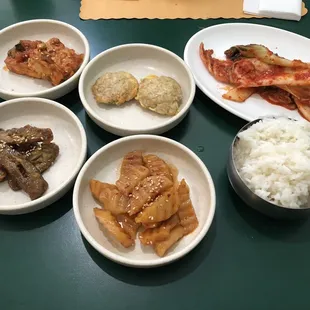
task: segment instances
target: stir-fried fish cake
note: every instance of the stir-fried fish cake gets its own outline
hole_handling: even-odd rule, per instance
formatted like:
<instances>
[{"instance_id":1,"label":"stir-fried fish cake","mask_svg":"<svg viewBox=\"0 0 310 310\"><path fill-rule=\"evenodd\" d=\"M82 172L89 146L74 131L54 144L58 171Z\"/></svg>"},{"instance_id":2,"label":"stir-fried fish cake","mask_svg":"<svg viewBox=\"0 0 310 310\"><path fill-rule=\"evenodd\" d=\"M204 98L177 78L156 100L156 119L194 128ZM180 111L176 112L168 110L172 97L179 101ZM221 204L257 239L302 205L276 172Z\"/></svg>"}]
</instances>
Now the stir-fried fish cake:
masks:
<instances>
[{"instance_id":1,"label":"stir-fried fish cake","mask_svg":"<svg viewBox=\"0 0 310 310\"><path fill-rule=\"evenodd\" d=\"M144 155L143 158L145 166L149 169L150 173L150 175L154 176L155 175L163 175L167 177L168 179L173 180L171 172L168 165L167 166L166 162L157 156L152 154L147 154L149 155Z\"/></svg>"},{"instance_id":2,"label":"stir-fried fish cake","mask_svg":"<svg viewBox=\"0 0 310 310\"><path fill-rule=\"evenodd\" d=\"M177 215L173 215L172 217L165 221L161 223L159 227L154 228L150 228L145 230L139 234L139 238L142 244L145 245L152 245L158 242L164 241L165 240L169 238L170 232L175 226L179 224L179 218Z\"/></svg>"},{"instance_id":3,"label":"stir-fried fish cake","mask_svg":"<svg viewBox=\"0 0 310 310\"><path fill-rule=\"evenodd\" d=\"M97 180L90 180L90 186L91 192L93 196L106 210L110 211L113 215L117 215L122 214L127 212L129 202L127 197L120 193L118 189L115 185L101 182Z\"/></svg>"},{"instance_id":4,"label":"stir-fried fish cake","mask_svg":"<svg viewBox=\"0 0 310 310\"><path fill-rule=\"evenodd\" d=\"M100 223L102 223L110 235L114 236L123 246L128 247L134 244L137 233L141 244L145 246L152 246L157 255L161 257L165 255L170 248L184 236L194 231L198 225L198 221L190 199L190 191L184 179L179 184L178 177L178 169L172 165L169 165L158 156L151 154L143 155L142 151L137 150L130 152L124 157L120 171L120 177L116 184L109 184L94 180L90 180L90 188L94 198L103 206L104 210L95 208L94 211ZM139 227L143 230L138 233Z\"/></svg>"},{"instance_id":5,"label":"stir-fried fish cake","mask_svg":"<svg viewBox=\"0 0 310 310\"><path fill-rule=\"evenodd\" d=\"M116 184L121 193L127 196L132 193L134 188L144 179L149 175L149 169L143 165L143 159L141 151L134 151L127 154L124 158L122 163L120 177Z\"/></svg>"},{"instance_id":6,"label":"stir-fried fish cake","mask_svg":"<svg viewBox=\"0 0 310 310\"><path fill-rule=\"evenodd\" d=\"M98 208L94 208L94 213L97 219L102 226L103 230L107 231L110 236L116 240L121 243L121 245L127 248L133 245L134 245L134 240L127 234L124 231L119 224L114 216L109 211L100 209Z\"/></svg>"},{"instance_id":7,"label":"stir-fried fish cake","mask_svg":"<svg viewBox=\"0 0 310 310\"><path fill-rule=\"evenodd\" d=\"M118 214L116 218L118 222L120 225L124 230L132 239L133 240L135 240L137 232L140 226L140 224L135 222L135 220L127 214Z\"/></svg>"},{"instance_id":8,"label":"stir-fried fish cake","mask_svg":"<svg viewBox=\"0 0 310 310\"><path fill-rule=\"evenodd\" d=\"M157 197L153 202L148 205L140 212L136 218L136 223L148 223L161 222L166 220L170 218L174 214L178 211L179 205L176 192L173 188L168 191Z\"/></svg>"},{"instance_id":9,"label":"stir-fried fish cake","mask_svg":"<svg viewBox=\"0 0 310 310\"><path fill-rule=\"evenodd\" d=\"M29 144L39 142L50 143L53 139L53 134L50 128L38 128L33 126L27 125L26 126L19 128L14 128L7 130L1 130L0 133L0 141L9 144L14 145L18 145L20 146L24 144Z\"/></svg>"},{"instance_id":10,"label":"stir-fried fish cake","mask_svg":"<svg viewBox=\"0 0 310 310\"><path fill-rule=\"evenodd\" d=\"M178 188L179 202L180 204L178 212L178 215L180 219L180 224L183 226L184 230L184 235L190 234L192 232L198 227L198 220L194 209L190 198L190 191L188 186L184 179L183 178Z\"/></svg>"},{"instance_id":11,"label":"stir-fried fish cake","mask_svg":"<svg viewBox=\"0 0 310 310\"><path fill-rule=\"evenodd\" d=\"M92 90L94 96L97 103L121 105L126 102L132 100L136 95L138 91L139 86L138 82L134 76L129 73L125 72L109 72L104 74L104 75L97 79L96 83L93 85Z\"/></svg>"},{"instance_id":12,"label":"stir-fried fish cake","mask_svg":"<svg viewBox=\"0 0 310 310\"><path fill-rule=\"evenodd\" d=\"M5 146L1 148L0 155L0 166L4 168L9 175L12 180L13 184L24 190L29 196L33 200L41 197L48 187L48 185L36 168L33 165L17 152Z\"/></svg>"},{"instance_id":13,"label":"stir-fried fish cake","mask_svg":"<svg viewBox=\"0 0 310 310\"><path fill-rule=\"evenodd\" d=\"M171 230L169 237L165 240L154 244L154 246L153 246L158 256L163 257L170 248L178 241L182 238L184 234L184 230L182 226L181 225L177 225L176 227Z\"/></svg>"},{"instance_id":14,"label":"stir-fried fish cake","mask_svg":"<svg viewBox=\"0 0 310 310\"><path fill-rule=\"evenodd\" d=\"M129 204L129 212L128 210L129 215L135 214L142 210L145 204L149 203L153 200L159 195L167 190L173 186L173 182L164 176L150 176L140 182L138 186L134 188Z\"/></svg>"},{"instance_id":15,"label":"stir-fried fish cake","mask_svg":"<svg viewBox=\"0 0 310 310\"><path fill-rule=\"evenodd\" d=\"M9 51L5 63L8 69L14 73L48 81L52 83L52 85L58 85L73 76L82 64L84 56L83 54L78 54L72 49L67 48L58 38L52 38L46 42L38 41L22 40Z\"/></svg>"},{"instance_id":16,"label":"stir-fried fish cake","mask_svg":"<svg viewBox=\"0 0 310 310\"><path fill-rule=\"evenodd\" d=\"M158 76L151 76L143 79L140 84L138 94L136 98L139 102L141 106L145 108L155 112L159 114L172 116L178 113L179 107L183 98L181 86L172 78L164 76L156 77Z\"/></svg>"}]
</instances>

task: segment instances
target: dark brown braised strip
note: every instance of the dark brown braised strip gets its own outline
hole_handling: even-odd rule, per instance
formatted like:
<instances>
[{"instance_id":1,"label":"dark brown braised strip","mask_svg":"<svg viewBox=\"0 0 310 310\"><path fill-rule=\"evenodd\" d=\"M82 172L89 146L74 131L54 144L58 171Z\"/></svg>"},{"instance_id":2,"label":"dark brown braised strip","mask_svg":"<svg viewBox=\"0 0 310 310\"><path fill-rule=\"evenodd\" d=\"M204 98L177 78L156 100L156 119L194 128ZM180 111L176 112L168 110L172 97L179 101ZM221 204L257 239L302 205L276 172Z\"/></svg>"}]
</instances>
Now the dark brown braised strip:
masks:
<instances>
[{"instance_id":1,"label":"dark brown braised strip","mask_svg":"<svg viewBox=\"0 0 310 310\"><path fill-rule=\"evenodd\" d=\"M29 197L33 200L41 197L48 187L48 183L44 179L34 165L27 160L25 160L23 156L14 150L4 145L0 146L0 166L4 167L10 177L12 184L15 187L16 184L29 195Z\"/></svg>"},{"instance_id":2,"label":"dark brown braised strip","mask_svg":"<svg viewBox=\"0 0 310 310\"><path fill-rule=\"evenodd\" d=\"M5 170L4 169L0 167L0 182L3 182L6 178L7 174Z\"/></svg>"},{"instance_id":3,"label":"dark brown braised strip","mask_svg":"<svg viewBox=\"0 0 310 310\"><path fill-rule=\"evenodd\" d=\"M39 144L34 148L31 150L26 152L25 154L25 158L33 164L41 174L42 173L44 172L52 166L59 154L59 147L54 143L50 143L48 144Z\"/></svg>"},{"instance_id":4,"label":"dark brown braised strip","mask_svg":"<svg viewBox=\"0 0 310 310\"><path fill-rule=\"evenodd\" d=\"M17 149L24 157L26 159L31 162L40 173L44 172L52 166L56 159L59 154L59 147L53 143L48 144L36 144L30 145L31 148L27 150L26 148L22 147L18 147ZM6 172L3 168L0 168L0 182L4 181L7 178L9 185L13 191L21 190L17 183L8 176Z\"/></svg>"},{"instance_id":5,"label":"dark brown braised strip","mask_svg":"<svg viewBox=\"0 0 310 310\"><path fill-rule=\"evenodd\" d=\"M20 128L13 128L8 130L2 131L0 131L0 142L3 142L8 144L15 145L29 144L39 142L50 143L53 139L53 134L51 129L47 128L39 128L28 125L25 126Z\"/></svg>"}]
</instances>

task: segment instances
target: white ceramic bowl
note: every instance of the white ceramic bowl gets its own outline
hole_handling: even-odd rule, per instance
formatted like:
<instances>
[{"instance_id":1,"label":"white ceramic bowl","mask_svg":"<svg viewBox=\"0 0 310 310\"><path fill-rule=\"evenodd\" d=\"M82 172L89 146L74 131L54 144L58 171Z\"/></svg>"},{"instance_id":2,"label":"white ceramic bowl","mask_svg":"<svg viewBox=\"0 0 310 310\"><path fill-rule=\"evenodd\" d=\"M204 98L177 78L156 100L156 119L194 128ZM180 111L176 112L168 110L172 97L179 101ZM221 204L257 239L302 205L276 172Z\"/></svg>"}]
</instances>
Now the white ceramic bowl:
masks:
<instances>
[{"instance_id":1,"label":"white ceramic bowl","mask_svg":"<svg viewBox=\"0 0 310 310\"><path fill-rule=\"evenodd\" d=\"M186 115L194 98L195 92L195 84L193 76L188 67L182 59L173 53L160 47L144 44L129 44L115 47L102 52L89 62L81 76L79 84L79 91L80 97L86 111L90 117L97 125L114 134L121 136L146 133L153 134L160 134L176 126ZM139 80L144 77L151 74L156 75L164 75L174 78L181 86L183 93L183 99L179 113L175 116L162 116L153 112L143 109L134 100L119 107L101 104L97 104L92 93L91 88L98 78L106 72L115 72L117 71L126 71L132 74Z\"/></svg>"},{"instance_id":2,"label":"white ceramic bowl","mask_svg":"<svg viewBox=\"0 0 310 310\"><path fill-rule=\"evenodd\" d=\"M216 200L214 185L211 177L207 169L201 160L190 150L181 144L172 140L158 136L146 135L138 135L119 139L105 146L96 152L86 163L80 172L74 187L73 200L74 213L79 227L83 235L92 246L103 255L112 260L123 265L134 267L152 267L164 265L172 262L180 258L192 250L203 238L206 234L212 222L214 216ZM100 229L97 221L93 213L93 208L98 206L92 196L89 189L89 180L96 179L106 182L114 183L118 178L117 173L124 155L129 152L138 149L144 150L147 153L152 153L158 155L169 163L173 163L179 169L179 180L185 178L190 188L191 197L199 222L198 228L191 234L183 238L173 249L169 251L165 257L161 258L156 255L152 248L141 246L139 240L136 240L136 244L134 248L125 249L120 246L112 245L105 235Z\"/></svg>"},{"instance_id":3,"label":"white ceramic bowl","mask_svg":"<svg viewBox=\"0 0 310 310\"><path fill-rule=\"evenodd\" d=\"M22 98L18 99L10 100L0 104L0 128L7 129L15 127L22 127L28 124L39 127L51 128L54 135L54 142L59 146L60 150L59 155L53 166L42 175L48 183L49 187L45 194L41 197L35 200L31 201L27 194L22 191L15 192L10 189L6 181L0 184L0 214L20 214L32 212L45 207L51 204L63 196L71 187L86 158L87 146L86 135L83 126L77 117L69 109L58 103L50 100L38 98Z\"/></svg>"},{"instance_id":4,"label":"white ceramic bowl","mask_svg":"<svg viewBox=\"0 0 310 310\"><path fill-rule=\"evenodd\" d=\"M205 49L214 49L214 58L225 59L224 52L231 47L236 45L259 44L264 45L277 54L288 59L299 59L306 62L310 62L310 53L309 55L310 41L308 38L277 28L262 25L245 23L223 23L225 24L216 25L203 29L192 36L186 45L184 52L184 59L191 69L198 87L213 101L231 113L247 121L252 121L258 118L271 115L284 116L296 119L303 119L298 112L298 110L289 110L278 105L274 105L261 98L259 94L254 94L242 104L232 101L224 99L222 95L227 92L227 84L217 81L208 71L200 59L199 50L200 43L203 42Z\"/></svg>"},{"instance_id":5,"label":"white ceramic bowl","mask_svg":"<svg viewBox=\"0 0 310 310\"><path fill-rule=\"evenodd\" d=\"M79 77L89 60L90 51L88 42L85 36L76 28L66 23L60 21L44 19L38 19L18 23L5 28L0 31L0 97L6 100L15 98L26 97L39 97L51 99L56 99L70 92L77 86ZM37 40L46 41L53 37L59 38L67 47L74 49L78 53L83 53L85 56L82 64L79 69L71 78L57 86L52 86L49 82L15 74L4 69L4 61L9 50L22 39Z\"/></svg>"}]
</instances>

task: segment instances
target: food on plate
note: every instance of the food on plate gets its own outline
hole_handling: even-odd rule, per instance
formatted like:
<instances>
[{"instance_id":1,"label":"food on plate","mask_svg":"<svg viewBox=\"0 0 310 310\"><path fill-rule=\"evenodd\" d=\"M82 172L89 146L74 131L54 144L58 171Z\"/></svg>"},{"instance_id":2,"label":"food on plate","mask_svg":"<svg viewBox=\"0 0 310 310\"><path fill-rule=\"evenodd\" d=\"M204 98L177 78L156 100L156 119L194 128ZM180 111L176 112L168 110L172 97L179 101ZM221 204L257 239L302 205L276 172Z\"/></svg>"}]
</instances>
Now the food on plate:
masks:
<instances>
[{"instance_id":1,"label":"food on plate","mask_svg":"<svg viewBox=\"0 0 310 310\"><path fill-rule=\"evenodd\" d=\"M170 77L162 76L150 76L143 79L140 84L138 93L136 98L142 107L150 110L162 115L167 115L172 116L177 114L183 97L181 87L176 80Z\"/></svg>"},{"instance_id":2,"label":"food on plate","mask_svg":"<svg viewBox=\"0 0 310 310\"><path fill-rule=\"evenodd\" d=\"M141 211L145 206L153 201L159 195L163 193L167 190L173 186L173 182L168 179L167 177L159 175L160 176L150 176L141 181L133 190L131 196L129 203L130 206L128 211L129 215L133 215Z\"/></svg>"},{"instance_id":3,"label":"food on plate","mask_svg":"<svg viewBox=\"0 0 310 310\"><path fill-rule=\"evenodd\" d=\"M279 206L290 208L301 208L307 205L309 196L310 184L310 124L303 121L297 121L282 117L274 119L270 118L266 118L254 124L247 129L239 133L233 151L233 156L236 168L245 184L257 195L266 200Z\"/></svg>"},{"instance_id":4,"label":"food on plate","mask_svg":"<svg viewBox=\"0 0 310 310\"><path fill-rule=\"evenodd\" d=\"M200 46L200 57L203 63L211 75L220 82L229 84L233 87L222 97L226 99L237 102L243 102L255 93L259 94L261 97L270 103L278 105L291 110L298 109L298 112L306 119L310 122L310 110L308 107L310 103L310 64L297 60L289 60L279 56L271 51L265 46L255 44L245 45L236 45L225 51L226 60L222 60L214 58L212 49L205 50L203 42Z\"/></svg>"},{"instance_id":5,"label":"food on plate","mask_svg":"<svg viewBox=\"0 0 310 310\"><path fill-rule=\"evenodd\" d=\"M140 226L140 224L138 223L136 223L135 219L129 216L129 215L125 213L123 214L118 214L116 218L118 222L125 232L126 233L130 236L133 241L134 239L135 241L137 232Z\"/></svg>"},{"instance_id":6,"label":"food on plate","mask_svg":"<svg viewBox=\"0 0 310 310\"><path fill-rule=\"evenodd\" d=\"M144 246L152 246L155 252L160 257L164 256L173 245L184 236L194 231L198 225L198 221L191 201L189 188L184 179L179 183L177 178L178 174L177 168L169 165L162 159L158 156L153 154L144 154L140 149L127 153L123 159L120 171L120 177L116 185L102 182L94 179L90 180L90 190L95 200L102 208L94 208L94 214L100 224L100 228L116 241L126 248L135 245L136 236L138 232L140 242ZM129 182L125 187L123 182L118 182L125 176L130 176L130 172L135 171L134 167L141 169L143 166L147 171L142 178L140 174L133 174L135 178L128 178Z\"/></svg>"},{"instance_id":7,"label":"food on plate","mask_svg":"<svg viewBox=\"0 0 310 310\"><path fill-rule=\"evenodd\" d=\"M198 227L198 220L194 209L190 198L190 190L185 180L183 178L178 187L178 195L179 199L178 203L179 203L178 215L180 220L180 224L183 226L184 230L184 235L190 234L192 232Z\"/></svg>"},{"instance_id":8,"label":"food on plate","mask_svg":"<svg viewBox=\"0 0 310 310\"><path fill-rule=\"evenodd\" d=\"M117 215L122 214L127 212L129 202L129 198L125 195L121 194L116 185L113 184L103 183L97 180L90 180L90 186L91 192L93 196L100 204L104 206L106 210L110 211L113 215Z\"/></svg>"},{"instance_id":9,"label":"food on plate","mask_svg":"<svg viewBox=\"0 0 310 310\"><path fill-rule=\"evenodd\" d=\"M152 176L161 175L165 176L172 181L173 179L173 177L170 169L166 162L159 157L155 155L151 154L146 154L148 155L143 156L143 160L146 167L149 169L151 177Z\"/></svg>"},{"instance_id":10,"label":"food on plate","mask_svg":"<svg viewBox=\"0 0 310 310\"><path fill-rule=\"evenodd\" d=\"M59 154L59 146L54 143L44 143L38 144L38 143L34 145L33 146L33 147L21 153L25 155L26 160L30 161L36 168L41 174L51 167L54 163Z\"/></svg>"},{"instance_id":11,"label":"food on plate","mask_svg":"<svg viewBox=\"0 0 310 310\"><path fill-rule=\"evenodd\" d=\"M137 185L150 174L149 169L143 165L142 151L136 150L138 151L131 152L126 155L123 160L120 173L120 178L116 181L116 185L120 192L126 195L130 194Z\"/></svg>"},{"instance_id":12,"label":"food on plate","mask_svg":"<svg viewBox=\"0 0 310 310\"><path fill-rule=\"evenodd\" d=\"M133 99L137 95L139 84L135 77L129 73L121 71L119 72L107 72L97 79L95 83L92 87L92 91L94 96L97 103L110 104L121 105Z\"/></svg>"},{"instance_id":13,"label":"food on plate","mask_svg":"<svg viewBox=\"0 0 310 310\"><path fill-rule=\"evenodd\" d=\"M42 196L45 191L47 190L48 186L47 182L43 178L37 169L19 153L13 150L7 146L3 146L0 152L0 166L5 170L12 180L16 185L27 193L32 200L36 199Z\"/></svg>"},{"instance_id":14,"label":"food on plate","mask_svg":"<svg viewBox=\"0 0 310 310\"><path fill-rule=\"evenodd\" d=\"M0 133L0 141L8 144L15 145L22 145L29 144L37 142L42 142L49 143L53 138L53 134L50 128L39 128L28 125L25 126L20 128L14 128L7 130L1 130Z\"/></svg>"},{"instance_id":15,"label":"food on plate","mask_svg":"<svg viewBox=\"0 0 310 310\"><path fill-rule=\"evenodd\" d=\"M279 88L270 86L271 87L263 87L258 90L259 95L264 99L270 103L276 105L278 105L290 110L295 110L297 107L295 102L291 95L286 91Z\"/></svg>"},{"instance_id":16,"label":"food on plate","mask_svg":"<svg viewBox=\"0 0 310 310\"><path fill-rule=\"evenodd\" d=\"M181 225L177 225L176 227L172 229L170 233L168 238L164 240L154 244L154 249L158 256L163 257L170 248L178 241L184 236L184 229Z\"/></svg>"},{"instance_id":17,"label":"food on plate","mask_svg":"<svg viewBox=\"0 0 310 310\"><path fill-rule=\"evenodd\" d=\"M39 128L28 125L20 128L14 128L6 130L0 130L0 182L7 180L11 189L15 191L22 190L26 192L32 200L36 199L42 196L48 187L48 183L44 179L42 174L53 165L59 154L59 148L56 144L52 142L54 136L50 128Z\"/></svg>"},{"instance_id":18,"label":"food on plate","mask_svg":"<svg viewBox=\"0 0 310 310\"><path fill-rule=\"evenodd\" d=\"M6 177L6 173L4 169L3 171L0 167L0 182L4 181Z\"/></svg>"},{"instance_id":19,"label":"food on plate","mask_svg":"<svg viewBox=\"0 0 310 310\"><path fill-rule=\"evenodd\" d=\"M139 238L142 244L145 245L152 245L158 242L168 239L170 232L174 227L180 223L179 217L176 214L172 216L167 220L161 223L159 227L155 227L146 229L142 232L139 234Z\"/></svg>"},{"instance_id":20,"label":"food on plate","mask_svg":"<svg viewBox=\"0 0 310 310\"><path fill-rule=\"evenodd\" d=\"M150 203L145 205L146 207L137 215L136 220L137 223L146 223L146 224L162 222L168 219L178 211L179 207L178 198L174 188L170 190L165 192L161 195L157 197L154 201Z\"/></svg>"},{"instance_id":21,"label":"food on plate","mask_svg":"<svg viewBox=\"0 0 310 310\"><path fill-rule=\"evenodd\" d=\"M130 247L134 244L134 240L123 230L121 226L117 221L115 217L109 211L97 208L94 208L94 212L97 219L100 224L102 225L103 229L107 231L109 236L116 239L118 241L126 248Z\"/></svg>"},{"instance_id":22,"label":"food on plate","mask_svg":"<svg viewBox=\"0 0 310 310\"><path fill-rule=\"evenodd\" d=\"M46 42L40 41L22 40L11 49L8 52L5 62L6 66L10 71L20 75L24 75L30 77L49 81L54 86L58 85L65 81L75 74L83 62L84 54L78 54L72 49L67 48L58 38L52 38Z\"/></svg>"}]
</instances>

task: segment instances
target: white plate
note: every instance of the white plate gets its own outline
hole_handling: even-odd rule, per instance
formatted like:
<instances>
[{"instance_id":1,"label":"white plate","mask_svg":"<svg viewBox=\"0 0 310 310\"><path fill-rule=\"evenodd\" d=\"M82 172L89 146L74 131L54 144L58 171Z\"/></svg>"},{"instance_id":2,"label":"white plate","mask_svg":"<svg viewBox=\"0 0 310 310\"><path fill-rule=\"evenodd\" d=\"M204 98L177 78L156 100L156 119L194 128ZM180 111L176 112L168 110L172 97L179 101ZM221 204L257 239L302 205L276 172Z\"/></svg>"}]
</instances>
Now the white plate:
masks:
<instances>
[{"instance_id":1,"label":"white plate","mask_svg":"<svg viewBox=\"0 0 310 310\"><path fill-rule=\"evenodd\" d=\"M64 22L53 20L37 19L39 20L31 20L15 24L1 30L0 35L1 46L0 47L0 97L4 99L9 99L23 97L41 97L51 99L56 99L70 92L77 86L79 77L82 71L85 67L89 59L90 50L89 49L89 44L85 36L76 28ZM9 50L21 40L25 39L46 41L54 37L58 38L64 43L66 47L74 49L78 53L83 53L85 56L82 64L79 69L71 78L57 86L52 86L50 82L15 74L4 69L5 64L4 61Z\"/></svg>"},{"instance_id":2,"label":"white plate","mask_svg":"<svg viewBox=\"0 0 310 310\"><path fill-rule=\"evenodd\" d=\"M226 85L215 80L210 74L204 66L199 56L199 46L202 41L205 45L205 49L214 49L214 57L224 59L224 51L234 45L257 44L262 44L266 46L274 52L289 59L300 59L306 62L310 62L310 40L306 38L287 31L276 28L259 25L239 23L233 24L224 24L210 27L202 30L193 36L188 42L185 48L184 55L185 62L189 65L191 69L198 87L212 100L225 109L239 117L249 121L268 115L283 115L298 119L303 119L296 111L291 111L281 107L271 104L264 100L258 95L253 95L243 103L238 103L223 99L221 95L228 91L224 89Z\"/></svg>"},{"instance_id":3,"label":"white plate","mask_svg":"<svg viewBox=\"0 0 310 310\"><path fill-rule=\"evenodd\" d=\"M195 81L188 67L180 57L165 49L156 46L143 44L129 44L115 47L105 51L95 57L86 67L81 76L79 84L79 92L81 100L88 114L97 125L110 132L122 136L145 133L160 134L174 127L186 116L195 95ZM98 78L106 72L115 72L117 71L126 71L132 74L139 80L144 77L151 74L168 76L173 78L181 85L183 93L183 99L179 113L175 116L163 116L142 108L134 100L119 107L101 104L97 104L92 93L91 88Z\"/></svg>"},{"instance_id":4,"label":"white plate","mask_svg":"<svg viewBox=\"0 0 310 310\"><path fill-rule=\"evenodd\" d=\"M207 169L201 160L190 150L181 144L172 140L158 136L146 135L137 135L116 140L97 151L86 163L80 172L74 188L73 199L74 212L77 222L82 233L87 240L95 249L108 258L121 264L134 267L153 267L167 264L180 258L189 252L200 242L207 232L212 222L215 210L215 205L216 199L214 185L211 177ZM190 188L191 197L199 222L198 228L191 234L182 239L165 257L159 258L150 247L142 247L137 239L135 248L125 249L120 246L113 246L100 229L97 221L93 213L93 208L98 207L91 194L89 188L89 180L96 179L106 182L115 183L119 175L117 175L123 156L129 152L138 149L144 150L147 153L152 153L158 155L169 163L173 163L179 169L179 180L185 178Z\"/></svg>"},{"instance_id":5,"label":"white plate","mask_svg":"<svg viewBox=\"0 0 310 310\"><path fill-rule=\"evenodd\" d=\"M58 103L50 100L37 98L23 98L6 101L0 104L0 128L7 129L15 127L22 127L28 124L38 127L51 128L54 135L54 142L60 147L59 155L53 166L42 175L50 186L43 196L33 201L31 201L28 195L22 191L15 192L10 189L6 181L0 184L0 214L20 214L35 211L51 204L63 196L71 187L77 174L85 161L87 148L86 135L83 126L79 120L69 109Z\"/></svg>"}]
</instances>

